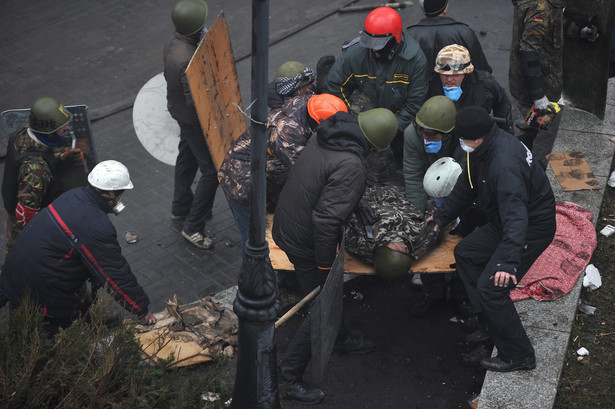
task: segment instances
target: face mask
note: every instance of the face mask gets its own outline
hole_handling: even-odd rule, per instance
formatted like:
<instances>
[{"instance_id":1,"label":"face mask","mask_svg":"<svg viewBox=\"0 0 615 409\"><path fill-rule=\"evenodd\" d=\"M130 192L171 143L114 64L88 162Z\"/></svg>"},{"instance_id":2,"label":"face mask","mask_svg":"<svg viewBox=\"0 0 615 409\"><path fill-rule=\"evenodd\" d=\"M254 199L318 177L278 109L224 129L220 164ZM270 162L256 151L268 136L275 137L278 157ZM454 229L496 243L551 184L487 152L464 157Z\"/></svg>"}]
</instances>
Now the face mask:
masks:
<instances>
[{"instance_id":1,"label":"face mask","mask_svg":"<svg viewBox=\"0 0 615 409\"><path fill-rule=\"evenodd\" d=\"M442 146L442 141L436 142L428 142L424 140L423 140L426 152L429 153L436 153L440 151Z\"/></svg>"},{"instance_id":2,"label":"face mask","mask_svg":"<svg viewBox=\"0 0 615 409\"><path fill-rule=\"evenodd\" d=\"M125 208L125 206L122 202L118 202L113 208L112 210L115 215L119 215Z\"/></svg>"},{"instance_id":3,"label":"face mask","mask_svg":"<svg viewBox=\"0 0 615 409\"><path fill-rule=\"evenodd\" d=\"M458 101L463 92L461 88L462 87L443 87L444 93L446 97L453 101Z\"/></svg>"},{"instance_id":4,"label":"face mask","mask_svg":"<svg viewBox=\"0 0 615 409\"><path fill-rule=\"evenodd\" d=\"M465 144L463 140L460 139L459 142L462 149L463 150L469 153L472 153L475 149Z\"/></svg>"}]
</instances>

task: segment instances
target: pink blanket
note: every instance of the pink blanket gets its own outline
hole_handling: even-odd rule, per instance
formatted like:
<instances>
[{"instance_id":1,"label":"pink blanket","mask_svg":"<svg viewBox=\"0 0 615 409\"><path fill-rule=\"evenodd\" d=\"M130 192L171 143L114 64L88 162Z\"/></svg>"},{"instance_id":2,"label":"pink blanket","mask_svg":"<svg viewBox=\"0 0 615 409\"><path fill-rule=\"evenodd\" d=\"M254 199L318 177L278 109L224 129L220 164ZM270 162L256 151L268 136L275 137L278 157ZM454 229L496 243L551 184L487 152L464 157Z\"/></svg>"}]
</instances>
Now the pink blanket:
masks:
<instances>
[{"instance_id":1,"label":"pink blanket","mask_svg":"<svg viewBox=\"0 0 615 409\"><path fill-rule=\"evenodd\" d=\"M592 223L593 213L573 203L567 202L556 202L556 220L557 226L554 240L550 245L536 261L520 282L517 288L511 291L510 296L513 301L517 301L531 297L538 300L554 300L568 293L573 287L589 262L597 243L596 230Z\"/></svg>"}]
</instances>

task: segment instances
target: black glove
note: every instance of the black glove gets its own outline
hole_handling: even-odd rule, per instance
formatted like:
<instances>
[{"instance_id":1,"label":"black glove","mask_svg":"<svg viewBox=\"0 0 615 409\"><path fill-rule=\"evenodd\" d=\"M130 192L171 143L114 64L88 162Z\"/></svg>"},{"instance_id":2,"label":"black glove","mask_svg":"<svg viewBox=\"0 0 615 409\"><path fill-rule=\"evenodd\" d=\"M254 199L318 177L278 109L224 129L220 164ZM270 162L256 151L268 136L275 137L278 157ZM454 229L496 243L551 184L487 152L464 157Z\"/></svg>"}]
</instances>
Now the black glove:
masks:
<instances>
[{"instance_id":1,"label":"black glove","mask_svg":"<svg viewBox=\"0 0 615 409\"><path fill-rule=\"evenodd\" d=\"M366 200L363 197L359 202L354 212L360 224L364 226L366 230L367 236L369 239L373 238L373 234L371 228L372 226L378 219L374 211Z\"/></svg>"}]
</instances>

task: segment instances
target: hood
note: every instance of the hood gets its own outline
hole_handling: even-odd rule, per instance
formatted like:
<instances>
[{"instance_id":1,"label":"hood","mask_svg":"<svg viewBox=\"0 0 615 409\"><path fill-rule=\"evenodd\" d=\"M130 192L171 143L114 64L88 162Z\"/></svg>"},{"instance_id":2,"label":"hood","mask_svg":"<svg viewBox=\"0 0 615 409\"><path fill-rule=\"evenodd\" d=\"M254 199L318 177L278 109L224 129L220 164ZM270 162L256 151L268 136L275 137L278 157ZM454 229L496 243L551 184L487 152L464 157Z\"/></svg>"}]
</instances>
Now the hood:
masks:
<instances>
[{"instance_id":1,"label":"hood","mask_svg":"<svg viewBox=\"0 0 615 409\"><path fill-rule=\"evenodd\" d=\"M370 150L370 144L364 136L355 117L345 112L338 112L319 125L316 130L318 144L324 149L336 151L347 151L355 153L364 161Z\"/></svg>"}]
</instances>

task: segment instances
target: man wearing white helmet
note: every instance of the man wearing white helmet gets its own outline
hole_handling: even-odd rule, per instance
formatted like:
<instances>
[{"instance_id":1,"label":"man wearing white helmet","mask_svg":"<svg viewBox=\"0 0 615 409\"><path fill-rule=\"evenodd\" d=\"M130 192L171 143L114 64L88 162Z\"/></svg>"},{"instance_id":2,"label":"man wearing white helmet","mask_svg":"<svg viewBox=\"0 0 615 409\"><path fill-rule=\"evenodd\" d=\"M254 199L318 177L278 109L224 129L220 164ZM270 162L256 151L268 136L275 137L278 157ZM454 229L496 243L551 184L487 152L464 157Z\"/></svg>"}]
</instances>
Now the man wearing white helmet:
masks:
<instances>
[{"instance_id":1,"label":"man wearing white helmet","mask_svg":"<svg viewBox=\"0 0 615 409\"><path fill-rule=\"evenodd\" d=\"M127 168L118 161L108 160L98 164L88 176L88 186L70 190L59 197L46 208L37 213L23 231L6 260L0 276L0 289L10 301L9 308L11 312L20 305L27 290L44 315L45 330L51 337L61 329L68 327L84 310L79 294L86 280L90 278L105 287L125 309L138 315L144 324L153 324L157 320L148 310L149 298L137 281L121 251L117 238L117 233L107 214L112 212L118 215L124 207L120 201L124 191L133 188Z\"/></svg>"}]
</instances>

